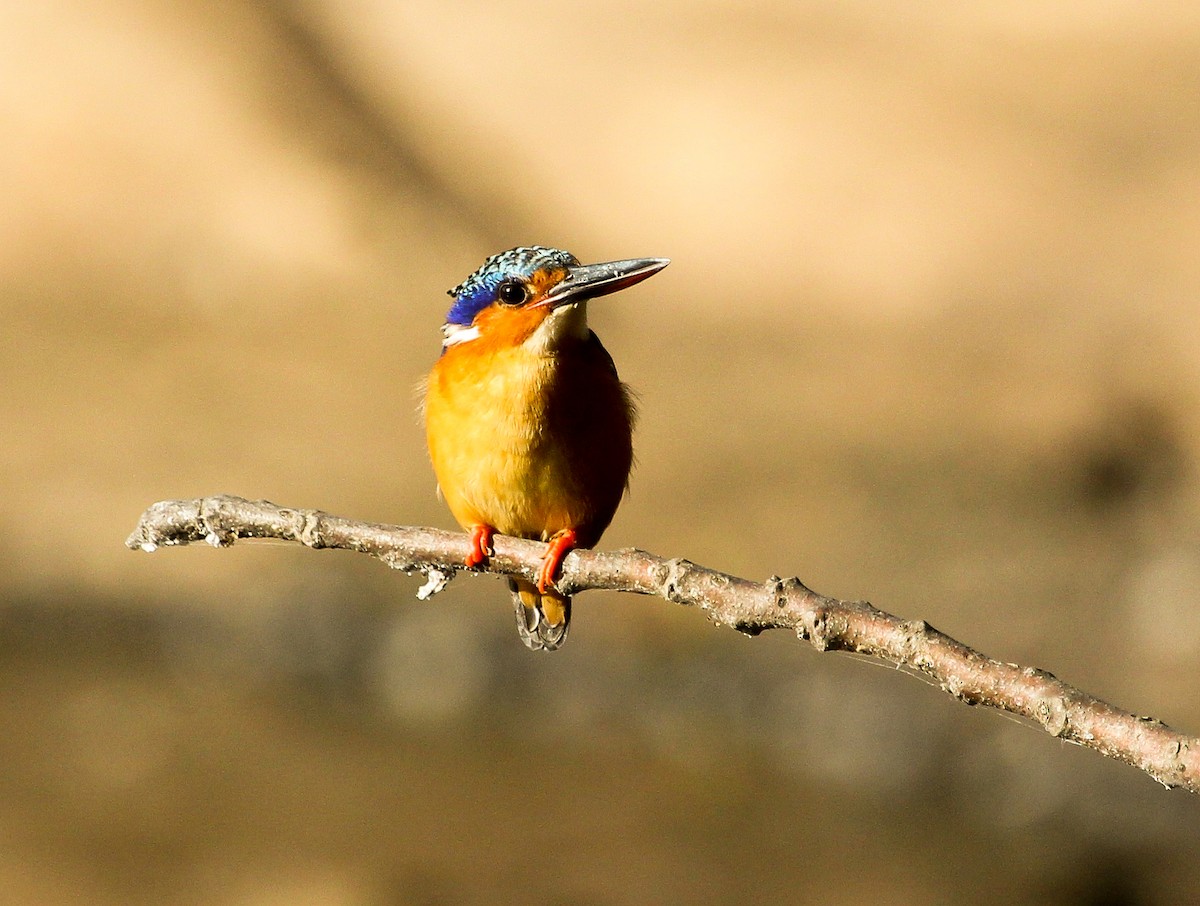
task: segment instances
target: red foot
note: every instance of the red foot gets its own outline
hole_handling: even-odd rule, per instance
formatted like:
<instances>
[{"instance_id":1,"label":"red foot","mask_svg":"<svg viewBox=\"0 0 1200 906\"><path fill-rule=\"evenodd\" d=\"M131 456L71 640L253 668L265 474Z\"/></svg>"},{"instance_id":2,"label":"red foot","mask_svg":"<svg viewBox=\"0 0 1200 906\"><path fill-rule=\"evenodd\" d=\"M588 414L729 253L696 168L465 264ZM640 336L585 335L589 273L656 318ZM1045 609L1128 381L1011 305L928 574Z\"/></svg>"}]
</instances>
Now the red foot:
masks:
<instances>
[{"instance_id":1,"label":"red foot","mask_svg":"<svg viewBox=\"0 0 1200 906\"><path fill-rule=\"evenodd\" d=\"M548 549L539 572L537 585L539 592L545 594L548 588L553 585L556 576L567 553L577 546L577 534L571 529L565 529L555 534L549 542Z\"/></svg>"},{"instance_id":2,"label":"red foot","mask_svg":"<svg viewBox=\"0 0 1200 906\"><path fill-rule=\"evenodd\" d=\"M492 553L492 538L495 530L490 526L481 524L472 526L470 535L471 547L465 562L467 568L473 568L484 563Z\"/></svg>"}]
</instances>

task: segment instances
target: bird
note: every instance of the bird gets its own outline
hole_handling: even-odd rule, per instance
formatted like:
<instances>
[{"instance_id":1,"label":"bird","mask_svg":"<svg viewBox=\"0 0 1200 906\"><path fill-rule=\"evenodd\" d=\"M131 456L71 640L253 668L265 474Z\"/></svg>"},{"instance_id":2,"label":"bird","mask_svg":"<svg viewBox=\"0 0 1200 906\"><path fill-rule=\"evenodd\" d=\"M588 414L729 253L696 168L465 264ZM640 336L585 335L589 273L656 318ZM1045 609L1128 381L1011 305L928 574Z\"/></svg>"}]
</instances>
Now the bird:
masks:
<instances>
[{"instance_id":1,"label":"bird","mask_svg":"<svg viewBox=\"0 0 1200 906\"><path fill-rule=\"evenodd\" d=\"M564 558L572 549L594 547L610 523L628 487L633 461L632 437L636 413L632 393L619 379L613 359L587 324L588 301L633 286L667 267L669 258L638 258L583 265L569 251L532 245L494 254L449 293L453 300L442 328L442 350L426 381L423 405L427 443L440 494L458 523L471 534L466 567L479 567L490 556L495 533L547 543L536 582L508 576L519 636L531 651L554 651L564 642L570 624L571 600L553 586Z\"/></svg>"}]
</instances>

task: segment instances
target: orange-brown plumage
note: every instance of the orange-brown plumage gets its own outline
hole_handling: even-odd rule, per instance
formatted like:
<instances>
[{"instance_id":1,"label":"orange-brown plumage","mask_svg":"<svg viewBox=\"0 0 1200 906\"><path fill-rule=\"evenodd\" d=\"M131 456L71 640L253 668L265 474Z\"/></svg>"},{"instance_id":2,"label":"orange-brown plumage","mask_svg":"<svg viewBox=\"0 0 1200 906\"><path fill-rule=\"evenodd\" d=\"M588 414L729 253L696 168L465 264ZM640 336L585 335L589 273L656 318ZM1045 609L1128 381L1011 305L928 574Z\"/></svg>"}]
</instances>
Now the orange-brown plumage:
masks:
<instances>
[{"instance_id":1,"label":"orange-brown plumage","mask_svg":"<svg viewBox=\"0 0 1200 906\"><path fill-rule=\"evenodd\" d=\"M427 382L424 410L429 450L442 494L458 523L486 538L487 530L552 543L540 584L511 580L522 637L534 649L554 649L561 643L569 622L569 600L549 586L561 559L572 546L593 547L609 524L627 486L632 460L633 403L606 350L586 323L586 299L630 285L666 266L660 258L583 268L567 253L537 248L513 250L514 262L497 255L459 289L446 328L447 343ZM519 284L525 297L516 304L501 299L519 292L498 287Z\"/></svg>"},{"instance_id":2,"label":"orange-brown plumage","mask_svg":"<svg viewBox=\"0 0 1200 906\"><path fill-rule=\"evenodd\" d=\"M593 334L562 355L546 356L530 353L522 346L491 344L477 352L466 345L448 348L430 374L425 409L429 447L443 496L456 519L463 525L488 524L503 534L546 541L556 532L573 527L583 547L593 545L610 522L627 483L632 457L633 407L626 389L617 379L610 358Z\"/></svg>"}]
</instances>

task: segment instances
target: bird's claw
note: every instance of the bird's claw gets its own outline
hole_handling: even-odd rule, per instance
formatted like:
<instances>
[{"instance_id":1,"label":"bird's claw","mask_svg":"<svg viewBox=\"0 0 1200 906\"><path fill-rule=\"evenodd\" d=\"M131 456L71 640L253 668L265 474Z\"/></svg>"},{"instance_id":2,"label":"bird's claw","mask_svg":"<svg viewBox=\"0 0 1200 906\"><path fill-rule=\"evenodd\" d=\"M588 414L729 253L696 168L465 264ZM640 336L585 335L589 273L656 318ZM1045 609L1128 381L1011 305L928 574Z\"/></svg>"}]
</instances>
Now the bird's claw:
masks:
<instances>
[{"instance_id":1,"label":"bird's claw","mask_svg":"<svg viewBox=\"0 0 1200 906\"><path fill-rule=\"evenodd\" d=\"M476 525L471 528L470 539L470 549L464 563L469 568L474 568L485 563L493 552L492 541L494 529L486 525Z\"/></svg>"},{"instance_id":2,"label":"bird's claw","mask_svg":"<svg viewBox=\"0 0 1200 906\"><path fill-rule=\"evenodd\" d=\"M555 534L549 541L547 551L538 574L537 585L538 591L543 594L554 585L555 577L558 572L567 553L576 547L577 541L576 533L570 529L566 529Z\"/></svg>"}]
</instances>

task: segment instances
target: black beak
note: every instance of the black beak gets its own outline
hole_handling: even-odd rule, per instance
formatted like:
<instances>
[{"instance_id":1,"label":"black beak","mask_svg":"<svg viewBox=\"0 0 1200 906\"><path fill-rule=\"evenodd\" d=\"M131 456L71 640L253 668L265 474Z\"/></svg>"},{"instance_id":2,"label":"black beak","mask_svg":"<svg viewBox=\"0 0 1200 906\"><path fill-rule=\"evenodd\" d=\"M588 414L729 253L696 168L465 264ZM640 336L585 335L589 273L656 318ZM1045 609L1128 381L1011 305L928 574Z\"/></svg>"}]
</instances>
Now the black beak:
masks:
<instances>
[{"instance_id":1,"label":"black beak","mask_svg":"<svg viewBox=\"0 0 1200 906\"><path fill-rule=\"evenodd\" d=\"M558 308L622 290L642 281L660 271L670 263L670 258L642 258L570 267L565 278L553 287L544 298L543 302L553 308Z\"/></svg>"}]
</instances>

